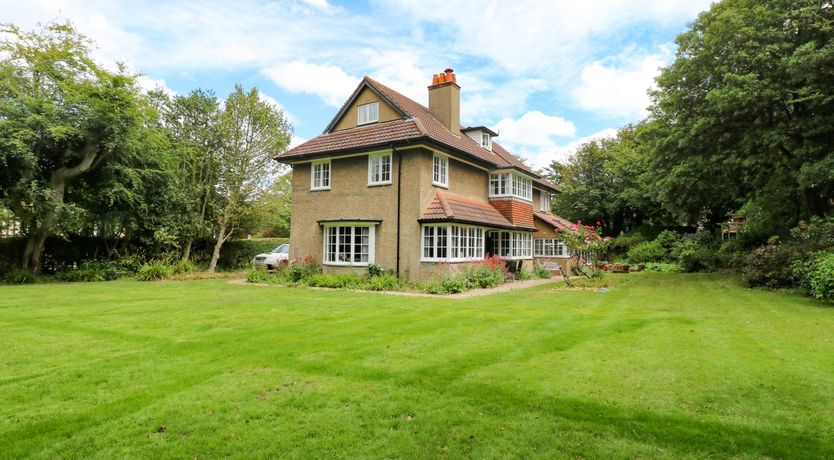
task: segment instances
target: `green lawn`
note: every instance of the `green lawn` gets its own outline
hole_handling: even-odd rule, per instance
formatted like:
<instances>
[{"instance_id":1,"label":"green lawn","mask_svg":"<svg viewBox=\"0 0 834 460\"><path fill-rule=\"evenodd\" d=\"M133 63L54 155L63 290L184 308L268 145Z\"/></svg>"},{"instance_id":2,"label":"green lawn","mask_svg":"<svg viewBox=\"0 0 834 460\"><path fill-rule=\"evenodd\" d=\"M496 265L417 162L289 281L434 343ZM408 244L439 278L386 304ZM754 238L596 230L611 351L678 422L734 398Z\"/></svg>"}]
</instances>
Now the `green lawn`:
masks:
<instances>
[{"instance_id":1,"label":"green lawn","mask_svg":"<svg viewBox=\"0 0 834 460\"><path fill-rule=\"evenodd\" d=\"M719 275L633 274L615 278L608 293L560 290L552 285L465 300L406 297L367 293L232 285L223 280L153 283L121 282L0 287L0 457L29 457L262 457L432 457L721 457L834 458L834 308L797 296L746 289Z\"/></svg>"}]
</instances>

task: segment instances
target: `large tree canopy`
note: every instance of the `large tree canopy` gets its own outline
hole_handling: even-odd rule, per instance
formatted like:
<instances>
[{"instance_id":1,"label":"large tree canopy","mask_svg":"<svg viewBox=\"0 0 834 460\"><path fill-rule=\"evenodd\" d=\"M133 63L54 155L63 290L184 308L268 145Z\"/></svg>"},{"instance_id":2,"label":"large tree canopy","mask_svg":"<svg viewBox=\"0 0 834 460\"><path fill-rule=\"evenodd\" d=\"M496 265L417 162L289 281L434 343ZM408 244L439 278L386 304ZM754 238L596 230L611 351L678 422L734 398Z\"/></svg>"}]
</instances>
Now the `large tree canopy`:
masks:
<instances>
[{"instance_id":1,"label":"large tree canopy","mask_svg":"<svg viewBox=\"0 0 834 460\"><path fill-rule=\"evenodd\" d=\"M691 222L721 220L730 212L742 208L775 232L790 227L797 218L831 211L834 183L834 2L815 0L724 0L700 15L687 32L679 36L676 59L657 79L657 90L653 93L652 122L646 138L654 145L651 166L660 197L667 208Z\"/></svg>"},{"instance_id":2,"label":"large tree canopy","mask_svg":"<svg viewBox=\"0 0 834 460\"><path fill-rule=\"evenodd\" d=\"M616 138L589 141L581 146L567 161L552 163L545 173L562 190L552 202L555 212L573 221L593 222L600 221L605 232L610 235L617 235L621 232L630 230L650 219L659 224L664 216L660 205L654 197L650 187L652 176L647 169L647 149L637 138L647 127L642 124L635 126L630 125L618 131Z\"/></svg>"},{"instance_id":3,"label":"large tree canopy","mask_svg":"<svg viewBox=\"0 0 834 460\"><path fill-rule=\"evenodd\" d=\"M76 225L82 213L76 206L65 201L68 187L96 170L109 158L122 156L136 146L135 135L144 117L134 78L122 70L111 72L96 64L91 57L87 40L67 24L50 24L35 32L25 32L14 26L2 26L0 42L0 163L0 197L12 210L28 238L23 264L33 271L39 271L44 243L50 233Z\"/></svg>"}]
</instances>

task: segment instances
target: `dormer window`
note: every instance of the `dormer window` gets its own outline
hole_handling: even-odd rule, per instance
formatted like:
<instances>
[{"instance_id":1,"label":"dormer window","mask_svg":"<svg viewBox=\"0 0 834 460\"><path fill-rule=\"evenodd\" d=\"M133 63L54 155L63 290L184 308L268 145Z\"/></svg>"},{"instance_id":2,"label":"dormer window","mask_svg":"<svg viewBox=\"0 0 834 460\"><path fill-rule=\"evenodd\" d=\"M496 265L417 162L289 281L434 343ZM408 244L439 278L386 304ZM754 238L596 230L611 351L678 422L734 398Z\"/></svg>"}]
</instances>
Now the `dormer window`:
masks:
<instances>
[{"instance_id":1,"label":"dormer window","mask_svg":"<svg viewBox=\"0 0 834 460\"><path fill-rule=\"evenodd\" d=\"M379 102L373 102L366 104L360 105L357 107L358 119L357 124L361 125L379 122Z\"/></svg>"},{"instance_id":2,"label":"dormer window","mask_svg":"<svg viewBox=\"0 0 834 460\"><path fill-rule=\"evenodd\" d=\"M479 126L477 127L472 127L462 128L461 132L465 134L482 148L491 152L493 150L492 145L493 138L498 137L497 133L483 126Z\"/></svg>"}]
</instances>

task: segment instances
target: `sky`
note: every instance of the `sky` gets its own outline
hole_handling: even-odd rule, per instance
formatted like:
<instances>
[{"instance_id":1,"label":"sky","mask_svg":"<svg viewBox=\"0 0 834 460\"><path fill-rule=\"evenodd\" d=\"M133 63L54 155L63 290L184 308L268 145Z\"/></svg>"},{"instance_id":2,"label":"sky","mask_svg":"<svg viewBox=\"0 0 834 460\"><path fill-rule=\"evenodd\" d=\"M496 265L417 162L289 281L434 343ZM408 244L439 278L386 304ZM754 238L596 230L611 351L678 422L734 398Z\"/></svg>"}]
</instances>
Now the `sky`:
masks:
<instances>
[{"instance_id":1,"label":"sky","mask_svg":"<svg viewBox=\"0 0 834 460\"><path fill-rule=\"evenodd\" d=\"M144 88L161 87L172 93L185 94L196 88L213 90L222 100L238 84L258 87L266 100L282 108L294 128L293 146L320 134L365 74L426 105L431 75L453 67L461 87L461 125L486 126L500 133L497 141L538 168L566 158L583 141L614 134L619 126L645 118L650 101L647 93L660 69L674 60L674 40L711 2L707 0L529 0L500 1L450 0L388 0L344 1L330 0L228 1L0 0L0 23L11 22L28 30L47 22L70 20L96 44L93 56L103 64L125 63L131 71L142 74L141 83Z\"/></svg>"}]
</instances>

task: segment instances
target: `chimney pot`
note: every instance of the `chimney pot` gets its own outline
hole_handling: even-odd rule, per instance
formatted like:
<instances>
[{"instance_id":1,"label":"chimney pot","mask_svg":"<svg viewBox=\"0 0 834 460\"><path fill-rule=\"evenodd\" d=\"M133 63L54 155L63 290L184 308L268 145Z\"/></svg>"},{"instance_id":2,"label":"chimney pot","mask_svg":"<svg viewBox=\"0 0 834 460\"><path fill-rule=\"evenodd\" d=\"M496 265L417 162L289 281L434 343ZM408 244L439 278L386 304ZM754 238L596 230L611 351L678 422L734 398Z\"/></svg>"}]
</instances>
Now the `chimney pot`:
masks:
<instances>
[{"instance_id":1,"label":"chimney pot","mask_svg":"<svg viewBox=\"0 0 834 460\"><path fill-rule=\"evenodd\" d=\"M434 74L432 78L432 85L436 85L439 84L439 76L438 74Z\"/></svg>"},{"instance_id":2,"label":"chimney pot","mask_svg":"<svg viewBox=\"0 0 834 460\"><path fill-rule=\"evenodd\" d=\"M439 83L443 83L447 82L445 73L440 73L438 76Z\"/></svg>"}]
</instances>

